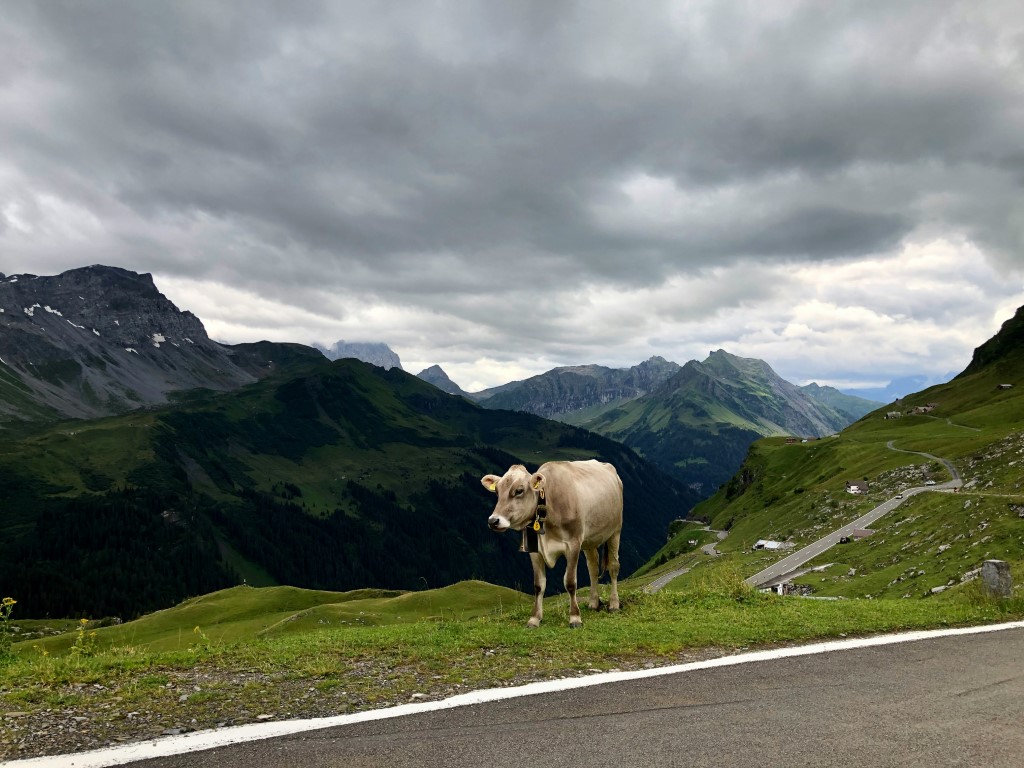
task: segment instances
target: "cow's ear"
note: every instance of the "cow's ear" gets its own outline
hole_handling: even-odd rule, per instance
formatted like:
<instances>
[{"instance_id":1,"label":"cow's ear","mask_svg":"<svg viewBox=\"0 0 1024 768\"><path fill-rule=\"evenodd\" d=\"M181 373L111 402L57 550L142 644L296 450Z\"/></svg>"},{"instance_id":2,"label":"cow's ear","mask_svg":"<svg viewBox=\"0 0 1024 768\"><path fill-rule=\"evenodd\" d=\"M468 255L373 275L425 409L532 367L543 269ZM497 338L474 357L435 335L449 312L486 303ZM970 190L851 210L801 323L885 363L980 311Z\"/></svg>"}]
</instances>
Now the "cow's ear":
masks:
<instances>
[{"instance_id":1,"label":"cow's ear","mask_svg":"<svg viewBox=\"0 0 1024 768\"><path fill-rule=\"evenodd\" d=\"M530 480L531 487L535 490L539 490L543 491L545 483L545 479L543 475L539 472L533 474Z\"/></svg>"},{"instance_id":2,"label":"cow's ear","mask_svg":"<svg viewBox=\"0 0 1024 768\"><path fill-rule=\"evenodd\" d=\"M494 475L487 475L481 478L481 484L489 491L497 493L497 484L500 478Z\"/></svg>"}]
</instances>

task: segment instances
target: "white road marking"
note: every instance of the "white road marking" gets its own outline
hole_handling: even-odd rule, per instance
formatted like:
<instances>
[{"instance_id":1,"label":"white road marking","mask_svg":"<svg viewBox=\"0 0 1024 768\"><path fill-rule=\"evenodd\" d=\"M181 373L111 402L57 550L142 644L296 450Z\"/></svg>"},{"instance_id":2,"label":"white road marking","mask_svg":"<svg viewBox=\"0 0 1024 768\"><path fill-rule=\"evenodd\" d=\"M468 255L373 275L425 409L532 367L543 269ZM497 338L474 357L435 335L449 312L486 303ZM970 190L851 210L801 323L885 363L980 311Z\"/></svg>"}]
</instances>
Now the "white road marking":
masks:
<instances>
[{"instance_id":1,"label":"white road marking","mask_svg":"<svg viewBox=\"0 0 1024 768\"><path fill-rule=\"evenodd\" d=\"M12 768L105 768L141 760L200 751L241 743L290 735L302 732L423 713L513 698L728 666L947 637L986 633L1024 628L1024 620L994 625L913 632L824 642L808 645L739 654L703 661L651 669L606 673L533 683L511 688L486 689L459 695L439 701L417 703L324 718L257 723L215 730L207 730L86 752L5 762L0 764Z\"/></svg>"}]
</instances>

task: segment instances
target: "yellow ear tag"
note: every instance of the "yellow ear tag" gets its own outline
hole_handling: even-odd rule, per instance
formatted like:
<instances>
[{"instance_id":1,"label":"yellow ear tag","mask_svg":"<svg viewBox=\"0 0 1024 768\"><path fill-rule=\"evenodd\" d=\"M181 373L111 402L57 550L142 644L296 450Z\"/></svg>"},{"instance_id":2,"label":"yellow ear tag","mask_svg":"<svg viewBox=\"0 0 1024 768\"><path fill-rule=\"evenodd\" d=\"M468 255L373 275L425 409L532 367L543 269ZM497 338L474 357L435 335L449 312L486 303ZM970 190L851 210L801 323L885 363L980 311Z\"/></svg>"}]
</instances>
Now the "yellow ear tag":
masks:
<instances>
[{"instance_id":1,"label":"yellow ear tag","mask_svg":"<svg viewBox=\"0 0 1024 768\"><path fill-rule=\"evenodd\" d=\"M489 486L489 490L493 492L496 492L496 484L492 484Z\"/></svg>"},{"instance_id":2,"label":"yellow ear tag","mask_svg":"<svg viewBox=\"0 0 1024 768\"><path fill-rule=\"evenodd\" d=\"M539 531L541 527L541 524L539 520L538 520L533 523L533 528L535 531Z\"/></svg>"}]
</instances>

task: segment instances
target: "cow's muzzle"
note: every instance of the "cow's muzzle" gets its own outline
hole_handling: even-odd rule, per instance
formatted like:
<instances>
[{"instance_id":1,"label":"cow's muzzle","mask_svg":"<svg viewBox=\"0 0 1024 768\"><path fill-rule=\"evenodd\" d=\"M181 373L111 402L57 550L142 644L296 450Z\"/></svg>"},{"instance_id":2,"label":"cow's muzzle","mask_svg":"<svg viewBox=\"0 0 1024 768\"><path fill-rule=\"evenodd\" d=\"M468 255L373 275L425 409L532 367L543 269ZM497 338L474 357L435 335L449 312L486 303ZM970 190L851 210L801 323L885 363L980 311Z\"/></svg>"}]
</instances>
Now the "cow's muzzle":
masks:
<instances>
[{"instance_id":1,"label":"cow's muzzle","mask_svg":"<svg viewBox=\"0 0 1024 768\"><path fill-rule=\"evenodd\" d=\"M493 515L488 518L488 526L492 531L501 532L506 530L511 526L508 520L502 516L498 515Z\"/></svg>"}]
</instances>

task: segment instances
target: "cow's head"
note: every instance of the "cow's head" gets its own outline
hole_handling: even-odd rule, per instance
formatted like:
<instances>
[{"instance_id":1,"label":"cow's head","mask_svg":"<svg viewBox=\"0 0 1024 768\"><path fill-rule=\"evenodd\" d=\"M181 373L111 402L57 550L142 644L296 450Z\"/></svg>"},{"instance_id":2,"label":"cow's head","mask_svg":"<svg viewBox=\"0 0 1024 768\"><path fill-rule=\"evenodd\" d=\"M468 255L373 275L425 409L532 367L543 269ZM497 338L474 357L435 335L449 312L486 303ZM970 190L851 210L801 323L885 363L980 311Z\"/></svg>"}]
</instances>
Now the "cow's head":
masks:
<instances>
[{"instance_id":1,"label":"cow's head","mask_svg":"<svg viewBox=\"0 0 1024 768\"><path fill-rule=\"evenodd\" d=\"M481 485L498 496L495 508L488 520L488 525L493 531L501 532L508 529L521 530L532 521L536 513L539 498L544 486L544 477L539 473L531 474L523 465L513 465L503 476L487 475L481 478Z\"/></svg>"}]
</instances>

